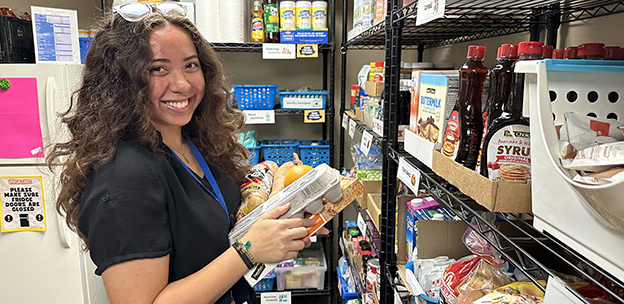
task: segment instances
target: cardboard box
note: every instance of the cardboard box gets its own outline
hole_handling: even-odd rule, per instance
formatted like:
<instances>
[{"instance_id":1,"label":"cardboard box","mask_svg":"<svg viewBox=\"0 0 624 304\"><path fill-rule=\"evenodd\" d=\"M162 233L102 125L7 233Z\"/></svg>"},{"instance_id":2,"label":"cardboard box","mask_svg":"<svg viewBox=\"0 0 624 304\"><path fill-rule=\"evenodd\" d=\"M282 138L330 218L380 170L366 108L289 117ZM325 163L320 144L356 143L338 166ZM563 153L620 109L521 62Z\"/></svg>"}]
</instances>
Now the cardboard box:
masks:
<instances>
[{"instance_id":1,"label":"cardboard box","mask_svg":"<svg viewBox=\"0 0 624 304\"><path fill-rule=\"evenodd\" d=\"M365 84L365 93L370 96L377 96L375 97L381 96L381 94L384 88L384 82L380 82L366 81Z\"/></svg>"},{"instance_id":2,"label":"cardboard box","mask_svg":"<svg viewBox=\"0 0 624 304\"><path fill-rule=\"evenodd\" d=\"M368 209L368 204L367 206L368 201L367 194L370 193L381 193L382 183L383 182L379 180L377 181L371 181L363 180L365 181L360 181L364 189L361 195L356 198L360 204L361 208Z\"/></svg>"},{"instance_id":3,"label":"cardboard box","mask_svg":"<svg viewBox=\"0 0 624 304\"><path fill-rule=\"evenodd\" d=\"M377 208L376 204L372 204L367 208L367 212L369 216L375 225L377 231L382 231L380 230L381 226L381 209Z\"/></svg>"},{"instance_id":4,"label":"cardboard box","mask_svg":"<svg viewBox=\"0 0 624 304\"><path fill-rule=\"evenodd\" d=\"M367 206L374 205L375 205L375 209L381 210L381 193L367 193Z\"/></svg>"},{"instance_id":5,"label":"cardboard box","mask_svg":"<svg viewBox=\"0 0 624 304\"><path fill-rule=\"evenodd\" d=\"M281 29L280 32L280 43L287 43L302 44L307 43L320 44L324 44L328 42L328 29L316 30L289 30Z\"/></svg>"},{"instance_id":6,"label":"cardboard box","mask_svg":"<svg viewBox=\"0 0 624 304\"><path fill-rule=\"evenodd\" d=\"M531 197L531 184L521 182L501 181L492 181L484 177L478 173L463 166L451 159L443 155L438 150L433 150L432 169L435 173L452 184L465 194L469 196L481 205L491 211L499 212L530 213L532 210Z\"/></svg>"},{"instance_id":7,"label":"cardboard box","mask_svg":"<svg viewBox=\"0 0 624 304\"><path fill-rule=\"evenodd\" d=\"M416 227L418 230L418 237L416 247L418 258L423 259L434 258L438 256L446 256L456 259L472 254L462 242L462 237L468 226L462 221L439 221L429 220L427 221L416 221Z\"/></svg>"},{"instance_id":8,"label":"cardboard box","mask_svg":"<svg viewBox=\"0 0 624 304\"><path fill-rule=\"evenodd\" d=\"M355 118L359 121L363 123L364 121L364 113L362 109L356 108L355 111Z\"/></svg>"}]
</instances>

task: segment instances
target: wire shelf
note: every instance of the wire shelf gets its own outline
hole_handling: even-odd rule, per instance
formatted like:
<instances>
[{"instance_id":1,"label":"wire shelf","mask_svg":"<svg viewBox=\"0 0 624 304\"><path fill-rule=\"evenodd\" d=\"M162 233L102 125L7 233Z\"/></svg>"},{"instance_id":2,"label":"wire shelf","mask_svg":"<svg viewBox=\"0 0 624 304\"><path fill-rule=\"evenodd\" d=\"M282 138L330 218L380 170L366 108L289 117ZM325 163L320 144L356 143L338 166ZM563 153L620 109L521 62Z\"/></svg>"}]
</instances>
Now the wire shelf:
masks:
<instances>
[{"instance_id":1,"label":"wire shelf","mask_svg":"<svg viewBox=\"0 0 624 304\"><path fill-rule=\"evenodd\" d=\"M212 48L220 52L262 52L263 48L263 43L210 43ZM319 50L331 50L334 45L330 43L328 44L319 44L318 46Z\"/></svg>"}]
</instances>

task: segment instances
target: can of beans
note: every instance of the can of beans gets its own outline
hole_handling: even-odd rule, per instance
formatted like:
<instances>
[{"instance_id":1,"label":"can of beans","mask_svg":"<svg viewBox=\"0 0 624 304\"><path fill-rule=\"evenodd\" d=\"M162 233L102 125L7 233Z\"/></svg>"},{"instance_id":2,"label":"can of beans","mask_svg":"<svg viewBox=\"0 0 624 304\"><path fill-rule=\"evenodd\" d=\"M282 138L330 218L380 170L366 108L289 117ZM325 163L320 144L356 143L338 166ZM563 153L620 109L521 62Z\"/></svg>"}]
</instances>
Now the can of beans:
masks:
<instances>
[{"instance_id":1,"label":"can of beans","mask_svg":"<svg viewBox=\"0 0 624 304\"><path fill-rule=\"evenodd\" d=\"M366 292L371 294L374 287L376 283L378 286L380 282L380 274L379 276L380 268L379 259L375 258L368 260L367 265L368 269L366 277Z\"/></svg>"}]
</instances>

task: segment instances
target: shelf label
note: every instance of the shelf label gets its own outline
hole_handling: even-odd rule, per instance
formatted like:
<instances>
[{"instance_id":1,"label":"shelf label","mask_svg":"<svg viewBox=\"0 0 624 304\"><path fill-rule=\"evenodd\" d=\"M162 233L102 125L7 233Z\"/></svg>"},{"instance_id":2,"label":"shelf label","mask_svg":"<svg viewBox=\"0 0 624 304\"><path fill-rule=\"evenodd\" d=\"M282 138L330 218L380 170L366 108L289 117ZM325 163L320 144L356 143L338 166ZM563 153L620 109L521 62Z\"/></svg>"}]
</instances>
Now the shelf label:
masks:
<instances>
[{"instance_id":1,"label":"shelf label","mask_svg":"<svg viewBox=\"0 0 624 304\"><path fill-rule=\"evenodd\" d=\"M366 222L361 214L361 213L358 212L357 219L357 225L360 231L366 239L366 237L368 237L367 229L367 225Z\"/></svg>"},{"instance_id":2,"label":"shelf label","mask_svg":"<svg viewBox=\"0 0 624 304\"><path fill-rule=\"evenodd\" d=\"M296 44L268 43L263 43L263 48L262 59L296 59Z\"/></svg>"},{"instance_id":3,"label":"shelf label","mask_svg":"<svg viewBox=\"0 0 624 304\"><path fill-rule=\"evenodd\" d=\"M343 129L347 129L349 122L349 116L345 113L343 113L342 127Z\"/></svg>"},{"instance_id":4,"label":"shelf label","mask_svg":"<svg viewBox=\"0 0 624 304\"><path fill-rule=\"evenodd\" d=\"M275 124L275 110L242 110L245 115L245 124Z\"/></svg>"},{"instance_id":5,"label":"shelf label","mask_svg":"<svg viewBox=\"0 0 624 304\"><path fill-rule=\"evenodd\" d=\"M419 1L418 4L416 23L416 27L417 26L424 24L436 19L444 16L445 8L445 4L446 0L425 0L423 1Z\"/></svg>"},{"instance_id":6,"label":"shelf label","mask_svg":"<svg viewBox=\"0 0 624 304\"><path fill-rule=\"evenodd\" d=\"M262 292L261 295L261 304L291 304L291 292Z\"/></svg>"},{"instance_id":7,"label":"shelf label","mask_svg":"<svg viewBox=\"0 0 624 304\"><path fill-rule=\"evenodd\" d=\"M300 58L318 58L318 44L297 44L297 57Z\"/></svg>"},{"instance_id":8,"label":"shelf label","mask_svg":"<svg viewBox=\"0 0 624 304\"><path fill-rule=\"evenodd\" d=\"M397 178L403 182L414 194L417 194L418 192L420 180L420 172L409 163L404 157L399 157L399 163L397 171Z\"/></svg>"},{"instance_id":9,"label":"shelf label","mask_svg":"<svg viewBox=\"0 0 624 304\"><path fill-rule=\"evenodd\" d=\"M352 140L355 132L356 124L356 122L354 120L350 120L349 123L349 135Z\"/></svg>"},{"instance_id":10,"label":"shelf label","mask_svg":"<svg viewBox=\"0 0 624 304\"><path fill-rule=\"evenodd\" d=\"M370 154L369 153L372 142L372 138L373 138L372 134L367 131L363 131L362 134L360 150L366 155Z\"/></svg>"},{"instance_id":11,"label":"shelf label","mask_svg":"<svg viewBox=\"0 0 624 304\"><path fill-rule=\"evenodd\" d=\"M325 121L325 110L304 110L304 123L324 123Z\"/></svg>"}]
</instances>

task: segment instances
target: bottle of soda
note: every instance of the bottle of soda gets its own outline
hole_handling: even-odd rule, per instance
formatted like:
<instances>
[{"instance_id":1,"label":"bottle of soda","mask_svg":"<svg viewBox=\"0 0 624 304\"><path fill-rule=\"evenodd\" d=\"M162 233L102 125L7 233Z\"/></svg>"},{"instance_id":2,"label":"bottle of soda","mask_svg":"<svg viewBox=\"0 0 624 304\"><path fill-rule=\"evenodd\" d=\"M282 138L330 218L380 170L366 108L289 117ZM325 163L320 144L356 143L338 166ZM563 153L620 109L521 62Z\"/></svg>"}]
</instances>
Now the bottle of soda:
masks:
<instances>
[{"instance_id":1,"label":"bottle of soda","mask_svg":"<svg viewBox=\"0 0 624 304\"><path fill-rule=\"evenodd\" d=\"M278 0L264 0L264 9L265 31L265 42L270 43L280 43L279 17Z\"/></svg>"},{"instance_id":2,"label":"bottle of soda","mask_svg":"<svg viewBox=\"0 0 624 304\"><path fill-rule=\"evenodd\" d=\"M467 56L467 60L460 69L460 89L458 99L447 123L442 151L443 154L455 160L455 161L468 168L474 170L476 165L483 129L483 123L481 109L481 104L483 88L488 72L487 66L483 62L486 48L483 46L469 46Z\"/></svg>"},{"instance_id":3,"label":"bottle of soda","mask_svg":"<svg viewBox=\"0 0 624 304\"><path fill-rule=\"evenodd\" d=\"M481 174L493 181L530 181L530 138L529 119L522 115L524 92L524 73L514 74L513 86L507 102L503 104L502 112L498 118L494 119L488 128L482 149ZM537 60L542 58L543 50L543 43L534 41L526 41L520 43L518 47L519 60ZM512 65L514 69L517 62Z\"/></svg>"},{"instance_id":4,"label":"bottle of soda","mask_svg":"<svg viewBox=\"0 0 624 304\"><path fill-rule=\"evenodd\" d=\"M518 45L512 44L502 44L499 51L496 63L489 73L490 81L490 94L487 101L482 115L483 125L482 139L477 163L475 171L480 172L480 164L484 139L488 129L488 125L493 119L497 118L501 115L503 102L507 102L512 87L514 74L512 64L518 59L517 50Z\"/></svg>"}]
</instances>

